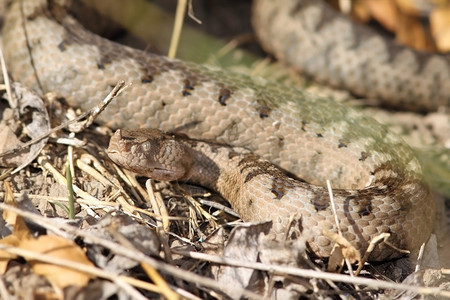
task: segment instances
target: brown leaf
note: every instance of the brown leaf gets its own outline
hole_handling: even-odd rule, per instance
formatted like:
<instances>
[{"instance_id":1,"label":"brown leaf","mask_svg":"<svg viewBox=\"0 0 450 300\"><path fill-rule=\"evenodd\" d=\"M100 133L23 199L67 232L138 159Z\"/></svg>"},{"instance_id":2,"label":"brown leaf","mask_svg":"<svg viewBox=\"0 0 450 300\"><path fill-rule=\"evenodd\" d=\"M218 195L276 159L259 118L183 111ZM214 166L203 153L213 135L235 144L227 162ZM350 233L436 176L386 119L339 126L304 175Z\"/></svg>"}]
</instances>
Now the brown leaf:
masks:
<instances>
[{"instance_id":1,"label":"brown leaf","mask_svg":"<svg viewBox=\"0 0 450 300\"><path fill-rule=\"evenodd\" d=\"M372 15L366 1L358 0L357 0L352 3L351 14L352 18L358 21L358 22L365 23L369 22L372 17Z\"/></svg>"},{"instance_id":2,"label":"brown leaf","mask_svg":"<svg viewBox=\"0 0 450 300\"><path fill-rule=\"evenodd\" d=\"M398 27L396 33L396 39L401 43L409 46L419 50L430 51L428 52L436 51L436 48L434 42L431 37L430 33L425 30L421 23L419 18L406 14L400 14L399 17Z\"/></svg>"},{"instance_id":3,"label":"brown leaf","mask_svg":"<svg viewBox=\"0 0 450 300\"><path fill-rule=\"evenodd\" d=\"M343 259L348 259L352 265L353 264L361 261L361 255L358 250L351 245L345 238L336 233L330 231L324 228L323 227L322 233L327 237L339 246L332 250L337 251L333 259L332 264L329 265L329 269L332 270L336 269L338 266L342 266L343 262Z\"/></svg>"},{"instance_id":4,"label":"brown leaf","mask_svg":"<svg viewBox=\"0 0 450 300\"><path fill-rule=\"evenodd\" d=\"M446 52L450 51L450 6L443 6L435 9L431 12L430 19L431 31L436 44L439 51Z\"/></svg>"},{"instance_id":5,"label":"brown leaf","mask_svg":"<svg viewBox=\"0 0 450 300\"><path fill-rule=\"evenodd\" d=\"M379 23L387 30L395 34L397 42L421 50L432 52L437 50L436 44L429 29L422 25L421 18L426 17L433 6L433 4L419 6L417 2L409 0L360 0L355 2L352 8L352 16L362 22L367 23L370 19L374 19Z\"/></svg>"},{"instance_id":6,"label":"brown leaf","mask_svg":"<svg viewBox=\"0 0 450 300\"><path fill-rule=\"evenodd\" d=\"M327 271L330 272L340 273L344 265L345 259L342 249L344 249L337 244L335 244L330 255L327 266Z\"/></svg>"},{"instance_id":7,"label":"brown leaf","mask_svg":"<svg viewBox=\"0 0 450 300\"><path fill-rule=\"evenodd\" d=\"M384 28L392 32L395 32L397 27L398 11L394 1L390 0L367 0L367 5L374 19L378 21Z\"/></svg>"},{"instance_id":8,"label":"brown leaf","mask_svg":"<svg viewBox=\"0 0 450 300\"><path fill-rule=\"evenodd\" d=\"M4 274L6 271L9 261L17 258L17 256L6 251L2 250L0 250L0 274ZM16 236L12 235L10 235L0 240L0 244L3 245L9 246L16 247L19 245L19 240Z\"/></svg>"},{"instance_id":9,"label":"brown leaf","mask_svg":"<svg viewBox=\"0 0 450 300\"><path fill-rule=\"evenodd\" d=\"M415 2L410 0L398 0L394 1L400 10L405 14L416 17L420 17L420 11L417 6Z\"/></svg>"},{"instance_id":10,"label":"brown leaf","mask_svg":"<svg viewBox=\"0 0 450 300\"><path fill-rule=\"evenodd\" d=\"M7 151L15 149L23 144L9 127L3 124L0 124L0 153L7 152ZM27 151L14 151L16 152L0 157L0 165L6 167L14 167L18 165L24 161L28 155Z\"/></svg>"},{"instance_id":11,"label":"brown leaf","mask_svg":"<svg viewBox=\"0 0 450 300\"><path fill-rule=\"evenodd\" d=\"M15 82L11 86L14 94L18 101L19 107L19 114L22 115L30 114L31 118L31 122L27 122L26 126L26 132L32 140L50 132L50 126L49 117L43 100L33 92L24 87L19 83ZM0 131L4 142L5 140L9 143L0 144L0 153L1 153L7 150L14 150L12 154L0 159L0 163L3 165L12 166L18 166L13 173L17 172L33 161L39 154L47 142L48 137L41 140L24 149L14 151L21 143L11 130L4 128Z\"/></svg>"},{"instance_id":12,"label":"brown leaf","mask_svg":"<svg viewBox=\"0 0 450 300\"><path fill-rule=\"evenodd\" d=\"M14 227L14 233L0 240L0 244L15 247L19 247L23 240L29 239L31 236L23 218L19 216L16 216ZM17 258L17 256L6 251L0 249L0 274L4 274L7 268L9 261Z\"/></svg>"},{"instance_id":13,"label":"brown leaf","mask_svg":"<svg viewBox=\"0 0 450 300\"><path fill-rule=\"evenodd\" d=\"M36 239L32 238L24 240L20 244L21 248L52 256L58 258L64 259L84 264L87 266L92 266L92 264L87 258L83 250L76 244L72 241L56 236L43 235ZM90 274L81 272L65 267L29 259L28 261L32 267L33 271L38 274L45 276L52 284L62 289L72 285L81 287L86 285L92 277Z\"/></svg>"}]
</instances>

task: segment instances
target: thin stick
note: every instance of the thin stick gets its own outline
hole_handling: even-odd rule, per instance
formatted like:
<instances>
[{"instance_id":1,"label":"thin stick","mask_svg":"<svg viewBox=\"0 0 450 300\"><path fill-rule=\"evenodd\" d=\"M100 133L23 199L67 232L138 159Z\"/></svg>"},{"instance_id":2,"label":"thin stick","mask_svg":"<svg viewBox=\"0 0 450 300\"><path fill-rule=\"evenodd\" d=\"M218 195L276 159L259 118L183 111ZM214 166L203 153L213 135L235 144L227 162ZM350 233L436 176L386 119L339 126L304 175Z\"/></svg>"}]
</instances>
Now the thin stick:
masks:
<instances>
[{"instance_id":1,"label":"thin stick","mask_svg":"<svg viewBox=\"0 0 450 300\"><path fill-rule=\"evenodd\" d=\"M4 80L9 102L13 109L16 109L18 105L16 100L12 95L11 85L6 67L6 64L4 58L3 52L1 46L0 49L0 59L2 71L3 78Z\"/></svg>"},{"instance_id":2,"label":"thin stick","mask_svg":"<svg viewBox=\"0 0 450 300\"><path fill-rule=\"evenodd\" d=\"M187 1L188 0L178 0L175 18L173 31L172 33L170 45L168 55L169 58L175 58L181 34L182 28L184 21L184 16L186 11Z\"/></svg>"},{"instance_id":3,"label":"thin stick","mask_svg":"<svg viewBox=\"0 0 450 300\"><path fill-rule=\"evenodd\" d=\"M331 185L330 180L327 179L326 181L329 194L330 201L333 214L335 221L336 226L338 233L341 238L344 238L342 233L337 215L334 197ZM348 258L344 256L344 259L347 266L347 268L351 277L353 277L354 276L352 267L350 262ZM342 265L341 263L340 269L342 269ZM339 247L342 249L341 245Z\"/></svg>"},{"instance_id":4,"label":"thin stick","mask_svg":"<svg viewBox=\"0 0 450 300\"><path fill-rule=\"evenodd\" d=\"M73 124L89 116L90 116L86 123L90 125L98 114L100 114L112 100L120 94L123 90L130 85L125 85L125 81L120 81L102 102L98 105L88 111L84 113L72 120L70 120L52 129L48 132L18 147L11 150L5 151L7 152L0 153L0 157L10 154L28 147L35 143L36 143L48 137L52 133L67 127L72 124Z\"/></svg>"}]
</instances>

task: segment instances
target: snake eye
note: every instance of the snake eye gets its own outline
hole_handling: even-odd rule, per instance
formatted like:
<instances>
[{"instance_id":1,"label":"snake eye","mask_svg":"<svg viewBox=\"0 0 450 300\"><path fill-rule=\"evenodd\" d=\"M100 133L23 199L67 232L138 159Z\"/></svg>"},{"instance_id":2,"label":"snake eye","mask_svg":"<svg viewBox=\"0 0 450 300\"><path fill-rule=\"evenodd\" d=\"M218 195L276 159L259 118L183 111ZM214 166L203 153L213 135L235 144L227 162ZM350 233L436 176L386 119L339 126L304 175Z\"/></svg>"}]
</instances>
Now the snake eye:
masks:
<instances>
[{"instance_id":1,"label":"snake eye","mask_svg":"<svg viewBox=\"0 0 450 300\"><path fill-rule=\"evenodd\" d=\"M141 144L141 146L142 150L146 152L150 151L150 144L149 142L145 142Z\"/></svg>"}]
</instances>

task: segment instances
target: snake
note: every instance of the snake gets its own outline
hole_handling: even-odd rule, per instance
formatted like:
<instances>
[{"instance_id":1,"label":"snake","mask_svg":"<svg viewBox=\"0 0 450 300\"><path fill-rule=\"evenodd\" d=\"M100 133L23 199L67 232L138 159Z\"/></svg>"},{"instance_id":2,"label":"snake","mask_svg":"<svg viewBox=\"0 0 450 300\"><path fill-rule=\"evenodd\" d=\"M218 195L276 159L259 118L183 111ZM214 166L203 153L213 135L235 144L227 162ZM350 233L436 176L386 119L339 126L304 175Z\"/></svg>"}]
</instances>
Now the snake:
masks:
<instances>
[{"instance_id":1,"label":"snake","mask_svg":"<svg viewBox=\"0 0 450 300\"><path fill-rule=\"evenodd\" d=\"M4 54L10 76L41 94L52 92L72 106L88 110L122 79L132 84L111 103L96 121L120 131L113 136L109 152L112 159L135 170L140 160L148 169L140 174L149 174L156 169L160 174L175 168L166 162L146 161L165 144L179 145L165 149L170 157L172 149L183 149L182 160L195 170L175 171L190 174L179 179L196 182L223 194L244 221L272 221L275 239L305 239L311 252L320 257L329 257L334 243L323 235L324 228L336 233L339 225L342 236L361 252L365 252L373 238L383 233L389 233L389 243L379 243L371 253L368 260L381 261L405 255L397 249L415 251L428 239L432 231L435 207L430 189L423 177L421 165L411 149L404 141L371 118L331 99L318 97L299 89L263 79L234 73L214 67L191 63L120 45L89 32L68 13L61 1L43 0L16 0L9 6L2 29ZM255 14L263 14L269 23L282 16L279 1L260 0L255 2ZM282 1L291 8L287 17L303 16L303 9L321 9L320 1ZM324 187L327 181L332 185L336 213L332 211L328 192ZM257 9L267 2L275 5L271 13ZM317 32L326 27L328 23L324 20L312 25ZM449 90L442 85L434 93L440 95ZM429 100L435 104L448 105L448 100ZM130 142L127 147L113 147L126 142ZM156 147L149 139L157 139ZM175 180L168 174L165 180ZM337 225L334 219L335 214L339 221Z\"/></svg>"}]
</instances>

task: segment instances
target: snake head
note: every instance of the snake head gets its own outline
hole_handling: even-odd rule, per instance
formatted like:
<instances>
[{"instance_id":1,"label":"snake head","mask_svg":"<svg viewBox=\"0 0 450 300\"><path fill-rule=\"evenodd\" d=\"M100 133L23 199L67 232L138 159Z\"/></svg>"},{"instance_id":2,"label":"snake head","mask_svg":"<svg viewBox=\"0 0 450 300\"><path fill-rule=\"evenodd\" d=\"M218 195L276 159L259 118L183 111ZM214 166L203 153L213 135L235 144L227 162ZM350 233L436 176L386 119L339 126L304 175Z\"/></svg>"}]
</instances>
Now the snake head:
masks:
<instances>
[{"instance_id":1,"label":"snake head","mask_svg":"<svg viewBox=\"0 0 450 300\"><path fill-rule=\"evenodd\" d=\"M191 157L188 153L189 150L181 143L174 140L174 136L155 129L136 129L132 130L122 129L118 129L111 138L107 152L111 160L117 164L142 176L145 176L156 180L165 181L170 181L182 179L187 173L192 163Z\"/></svg>"}]
</instances>

